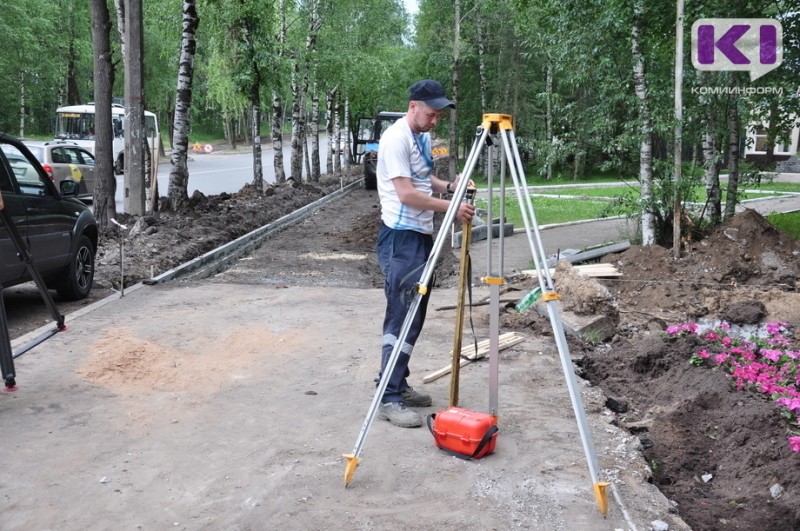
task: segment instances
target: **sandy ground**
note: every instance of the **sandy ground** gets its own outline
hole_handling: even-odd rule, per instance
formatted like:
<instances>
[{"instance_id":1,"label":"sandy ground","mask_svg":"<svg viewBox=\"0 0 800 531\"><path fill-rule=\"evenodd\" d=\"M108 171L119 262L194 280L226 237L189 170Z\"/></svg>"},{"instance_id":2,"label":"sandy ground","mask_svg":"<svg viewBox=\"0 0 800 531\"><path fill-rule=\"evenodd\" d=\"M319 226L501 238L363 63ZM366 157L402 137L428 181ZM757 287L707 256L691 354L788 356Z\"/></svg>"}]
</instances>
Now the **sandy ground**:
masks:
<instances>
[{"instance_id":1,"label":"sandy ground","mask_svg":"<svg viewBox=\"0 0 800 531\"><path fill-rule=\"evenodd\" d=\"M464 462L437 451L427 429L405 430L377 420L366 441L361 463L349 488L343 488L344 454L351 452L370 402L379 345L381 290L374 289L270 287L207 281L139 289L73 322L68 332L59 334L17 361L19 391L0 396L7 460L0 473L0 497L3 501L3 529L261 529L274 528L297 529L631 529L615 500L604 520L594 504L588 472L554 344L531 337L501 354L500 431L496 453L478 462ZM668 501L646 482L634 438L610 427L588 389L587 402L602 468L610 469L634 526L645 530L654 518L673 522L671 529L682 528L668 512ZM447 312L434 312L412 362L416 378L447 365L454 321ZM488 405L487 364L477 363L462 370L461 405L483 411ZM446 406L449 378L423 386L435 398L431 413ZM452 304L455 290L438 290L431 306Z\"/></svg>"}]
</instances>

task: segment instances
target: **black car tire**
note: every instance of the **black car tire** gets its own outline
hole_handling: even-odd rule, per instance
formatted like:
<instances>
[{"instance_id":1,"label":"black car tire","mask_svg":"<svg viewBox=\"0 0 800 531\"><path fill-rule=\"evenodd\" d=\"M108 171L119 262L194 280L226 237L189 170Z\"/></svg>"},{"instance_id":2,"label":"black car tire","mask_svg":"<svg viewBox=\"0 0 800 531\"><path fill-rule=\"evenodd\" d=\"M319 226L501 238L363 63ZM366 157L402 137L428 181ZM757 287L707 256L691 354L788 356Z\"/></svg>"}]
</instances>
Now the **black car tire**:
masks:
<instances>
[{"instance_id":1,"label":"black car tire","mask_svg":"<svg viewBox=\"0 0 800 531\"><path fill-rule=\"evenodd\" d=\"M89 238L85 235L80 235L75 253L70 259L70 263L60 276L56 289L60 297L66 300L79 300L87 297L91 289L93 282L95 259L95 254L93 246Z\"/></svg>"},{"instance_id":2,"label":"black car tire","mask_svg":"<svg viewBox=\"0 0 800 531\"><path fill-rule=\"evenodd\" d=\"M365 158L364 167L364 185L365 189L370 190L374 190L377 188L376 165L377 161L371 158Z\"/></svg>"}]
</instances>

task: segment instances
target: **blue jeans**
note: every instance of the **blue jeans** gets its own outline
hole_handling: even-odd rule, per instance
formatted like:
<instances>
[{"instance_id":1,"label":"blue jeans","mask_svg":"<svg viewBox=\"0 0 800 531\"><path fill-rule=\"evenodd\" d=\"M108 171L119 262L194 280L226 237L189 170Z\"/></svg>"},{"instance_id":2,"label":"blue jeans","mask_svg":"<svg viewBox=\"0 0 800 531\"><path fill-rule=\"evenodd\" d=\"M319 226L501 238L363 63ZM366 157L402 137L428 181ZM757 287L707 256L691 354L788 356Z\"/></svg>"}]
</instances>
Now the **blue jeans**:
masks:
<instances>
[{"instance_id":1,"label":"blue jeans","mask_svg":"<svg viewBox=\"0 0 800 531\"><path fill-rule=\"evenodd\" d=\"M393 230L381 224L377 242L378 261L385 279L384 289L386 300L386 307L383 327L381 368L378 378L382 375L400 334L401 329L416 291L416 287L433 247L433 237L429 235L410 230ZM420 333L424 323L430 291L422 299L409 330L386 388L382 402L403 402L402 394L408 387L406 379L410 373L408 366L413 347Z\"/></svg>"}]
</instances>

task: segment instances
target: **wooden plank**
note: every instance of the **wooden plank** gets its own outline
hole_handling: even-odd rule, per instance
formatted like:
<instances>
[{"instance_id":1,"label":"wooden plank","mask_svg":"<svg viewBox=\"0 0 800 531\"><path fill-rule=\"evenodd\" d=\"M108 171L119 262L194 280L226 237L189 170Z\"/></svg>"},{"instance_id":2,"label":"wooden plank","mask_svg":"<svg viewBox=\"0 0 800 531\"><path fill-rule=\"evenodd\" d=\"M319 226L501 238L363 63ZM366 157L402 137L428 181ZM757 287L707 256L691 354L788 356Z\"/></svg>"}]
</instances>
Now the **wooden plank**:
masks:
<instances>
[{"instance_id":1,"label":"wooden plank","mask_svg":"<svg viewBox=\"0 0 800 531\"><path fill-rule=\"evenodd\" d=\"M472 362L483 358L489 353L490 347L490 340L486 339L478 342L476 352L474 344L462 347L459 365L461 368ZM526 338L514 332L509 332L499 336L499 349L500 351L520 343ZM452 363L424 377L422 381L425 383L429 383L450 373L452 368ZM452 357L452 349L448 355Z\"/></svg>"}]
</instances>

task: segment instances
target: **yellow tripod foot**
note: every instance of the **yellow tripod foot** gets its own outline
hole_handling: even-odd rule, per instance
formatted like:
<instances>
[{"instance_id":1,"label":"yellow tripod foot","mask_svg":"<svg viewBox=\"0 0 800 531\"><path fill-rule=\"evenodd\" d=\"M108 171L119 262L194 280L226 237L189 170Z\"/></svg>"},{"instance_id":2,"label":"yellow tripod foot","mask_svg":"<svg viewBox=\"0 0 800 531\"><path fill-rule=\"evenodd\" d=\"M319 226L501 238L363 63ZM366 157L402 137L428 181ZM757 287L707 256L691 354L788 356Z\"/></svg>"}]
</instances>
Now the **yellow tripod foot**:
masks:
<instances>
[{"instance_id":1,"label":"yellow tripod foot","mask_svg":"<svg viewBox=\"0 0 800 531\"><path fill-rule=\"evenodd\" d=\"M343 454L343 456L347 461L344 478L345 487L347 487L351 481L354 473L358 465L359 459L352 454Z\"/></svg>"},{"instance_id":2,"label":"yellow tripod foot","mask_svg":"<svg viewBox=\"0 0 800 531\"><path fill-rule=\"evenodd\" d=\"M601 513L604 517L607 515L608 509L608 500L607 487L611 484L606 482L602 482L600 483L595 483L593 487L595 496L596 502Z\"/></svg>"}]
</instances>

